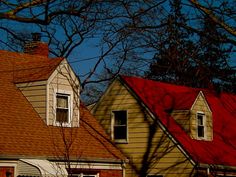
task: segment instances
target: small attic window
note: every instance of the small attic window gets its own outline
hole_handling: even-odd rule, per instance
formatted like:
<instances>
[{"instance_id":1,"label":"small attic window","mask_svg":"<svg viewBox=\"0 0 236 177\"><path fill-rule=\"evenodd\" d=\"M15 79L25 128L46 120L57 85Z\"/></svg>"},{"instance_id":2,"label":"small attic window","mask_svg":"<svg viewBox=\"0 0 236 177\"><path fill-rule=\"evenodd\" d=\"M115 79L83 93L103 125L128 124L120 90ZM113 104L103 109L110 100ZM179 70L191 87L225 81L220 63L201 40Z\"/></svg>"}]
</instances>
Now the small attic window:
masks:
<instances>
[{"instance_id":1,"label":"small attic window","mask_svg":"<svg viewBox=\"0 0 236 177\"><path fill-rule=\"evenodd\" d=\"M120 143L127 143L128 138L127 121L127 111L125 110L121 110L117 111L112 111L112 138L115 142Z\"/></svg>"},{"instance_id":2,"label":"small attic window","mask_svg":"<svg viewBox=\"0 0 236 177\"><path fill-rule=\"evenodd\" d=\"M66 124L70 122L70 106L71 108L70 101L70 95L66 94L62 94L58 93L56 95L56 122L59 124L63 124L67 123Z\"/></svg>"},{"instance_id":3,"label":"small attic window","mask_svg":"<svg viewBox=\"0 0 236 177\"><path fill-rule=\"evenodd\" d=\"M197 115L197 134L198 138L204 138L205 136L205 114L201 112L202 113L198 112Z\"/></svg>"}]
</instances>

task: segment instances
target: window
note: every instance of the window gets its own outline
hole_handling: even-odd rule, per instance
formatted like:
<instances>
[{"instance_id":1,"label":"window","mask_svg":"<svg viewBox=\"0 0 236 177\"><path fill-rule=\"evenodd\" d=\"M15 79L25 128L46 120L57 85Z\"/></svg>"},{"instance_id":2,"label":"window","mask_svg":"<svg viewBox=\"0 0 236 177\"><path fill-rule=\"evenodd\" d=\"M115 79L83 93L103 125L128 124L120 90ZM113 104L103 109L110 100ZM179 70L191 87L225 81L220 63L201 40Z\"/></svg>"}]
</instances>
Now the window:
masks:
<instances>
[{"instance_id":1,"label":"window","mask_svg":"<svg viewBox=\"0 0 236 177\"><path fill-rule=\"evenodd\" d=\"M112 139L116 141L114 142L127 142L127 115L127 111L123 111L124 110L120 111L113 111L112 128Z\"/></svg>"},{"instance_id":2,"label":"window","mask_svg":"<svg viewBox=\"0 0 236 177\"><path fill-rule=\"evenodd\" d=\"M14 177L14 167L2 166L4 167L0 167L0 176L3 177L1 176L6 177Z\"/></svg>"},{"instance_id":3,"label":"window","mask_svg":"<svg viewBox=\"0 0 236 177\"><path fill-rule=\"evenodd\" d=\"M204 118L205 120L205 114L203 113L197 113L197 136L200 138L204 138L205 136L204 130L205 132L204 128L205 130L204 124L205 126L204 120L205 122Z\"/></svg>"},{"instance_id":4,"label":"window","mask_svg":"<svg viewBox=\"0 0 236 177\"><path fill-rule=\"evenodd\" d=\"M62 124L71 122L70 121L70 95L66 94L62 94L58 93L56 95L56 122Z\"/></svg>"},{"instance_id":5,"label":"window","mask_svg":"<svg viewBox=\"0 0 236 177\"><path fill-rule=\"evenodd\" d=\"M71 176L76 177L98 177L98 175L96 174L89 174L85 173L81 173L79 174L74 174Z\"/></svg>"}]
</instances>

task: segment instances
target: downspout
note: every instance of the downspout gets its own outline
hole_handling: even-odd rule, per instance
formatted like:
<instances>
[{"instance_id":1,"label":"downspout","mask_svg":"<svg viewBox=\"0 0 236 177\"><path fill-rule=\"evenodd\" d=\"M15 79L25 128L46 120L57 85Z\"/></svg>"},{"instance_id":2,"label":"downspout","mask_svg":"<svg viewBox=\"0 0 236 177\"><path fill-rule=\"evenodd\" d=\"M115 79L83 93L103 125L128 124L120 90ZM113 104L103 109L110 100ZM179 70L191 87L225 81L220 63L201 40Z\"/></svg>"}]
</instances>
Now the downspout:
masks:
<instances>
[{"instance_id":1,"label":"downspout","mask_svg":"<svg viewBox=\"0 0 236 177\"><path fill-rule=\"evenodd\" d=\"M126 165L125 161L123 161L122 166L122 177L125 177L126 169Z\"/></svg>"},{"instance_id":2,"label":"downspout","mask_svg":"<svg viewBox=\"0 0 236 177\"><path fill-rule=\"evenodd\" d=\"M210 176L210 169L211 168L207 167L207 176Z\"/></svg>"}]
</instances>

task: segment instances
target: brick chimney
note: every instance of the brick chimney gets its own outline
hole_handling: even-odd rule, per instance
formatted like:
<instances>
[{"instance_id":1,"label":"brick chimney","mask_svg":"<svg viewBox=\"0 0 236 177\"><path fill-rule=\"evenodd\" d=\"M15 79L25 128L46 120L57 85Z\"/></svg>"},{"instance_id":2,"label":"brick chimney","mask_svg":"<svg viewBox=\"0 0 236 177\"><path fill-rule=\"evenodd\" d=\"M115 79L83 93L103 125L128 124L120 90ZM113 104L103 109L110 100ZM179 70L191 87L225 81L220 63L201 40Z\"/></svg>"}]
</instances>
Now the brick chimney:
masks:
<instances>
[{"instance_id":1,"label":"brick chimney","mask_svg":"<svg viewBox=\"0 0 236 177\"><path fill-rule=\"evenodd\" d=\"M32 33L32 39L31 41L27 41L24 46L24 53L26 53L34 55L39 55L48 57L49 53L49 51L48 44L41 41L41 34L39 33Z\"/></svg>"}]
</instances>

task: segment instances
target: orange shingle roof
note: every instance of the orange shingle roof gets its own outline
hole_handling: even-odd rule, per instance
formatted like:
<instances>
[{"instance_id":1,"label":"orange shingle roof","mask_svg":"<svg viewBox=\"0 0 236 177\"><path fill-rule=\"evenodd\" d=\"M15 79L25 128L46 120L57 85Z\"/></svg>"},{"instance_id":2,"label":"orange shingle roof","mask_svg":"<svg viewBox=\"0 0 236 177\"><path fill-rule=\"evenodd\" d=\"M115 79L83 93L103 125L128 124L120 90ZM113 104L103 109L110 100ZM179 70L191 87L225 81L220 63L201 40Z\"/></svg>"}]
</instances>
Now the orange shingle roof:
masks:
<instances>
[{"instance_id":1,"label":"orange shingle roof","mask_svg":"<svg viewBox=\"0 0 236 177\"><path fill-rule=\"evenodd\" d=\"M12 74L14 84L15 83L26 82L35 81L46 80L52 73L64 58L57 58L49 59L48 57L44 56L37 55L33 55L22 53L11 52L2 50L0 50L0 58L2 61L0 64L0 73L7 72L13 73Z\"/></svg>"},{"instance_id":2,"label":"orange shingle roof","mask_svg":"<svg viewBox=\"0 0 236 177\"><path fill-rule=\"evenodd\" d=\"M69 153L71 158L91 160L102 160L119 161L125 158L119 150L110 142L108 137L97 121L84 106L80 107L80 128L65 128L49 126L46 125L21 92L16 86L15 83L41 80L47 79L53 71L59 64L63 58L51 59L44 57L5 51L0 51L0 100L1 104L0 113L0 158L13 157L13 158L30 157L59 158L66 152L65 148L69 146ZM67 145L63 142L62 133L66 135Z\"/></svg>"}]
</instances>

